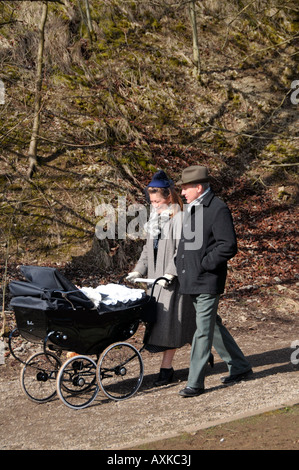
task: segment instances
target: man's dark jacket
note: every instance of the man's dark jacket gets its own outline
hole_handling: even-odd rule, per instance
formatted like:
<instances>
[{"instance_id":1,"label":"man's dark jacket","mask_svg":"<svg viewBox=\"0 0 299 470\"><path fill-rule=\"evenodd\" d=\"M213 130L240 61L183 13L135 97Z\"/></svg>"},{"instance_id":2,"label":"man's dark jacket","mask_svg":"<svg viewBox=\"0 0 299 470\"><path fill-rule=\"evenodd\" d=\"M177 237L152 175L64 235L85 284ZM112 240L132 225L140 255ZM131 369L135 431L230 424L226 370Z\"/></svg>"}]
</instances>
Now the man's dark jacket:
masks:
<instances>
[{"instance_id":1,"label":"man's dark jacket","mask_svg":"<svg viewBox=\"0 0 299 470\"><path fill-rule=\"evenodd\" d=\"M179 243L175 260L180 288L180 293L185 294L221 294L224 290L227 272L227 261L237 253L237 242L231 212L225 203L209 191L203 199L202 204L202 209L198 205L193 206L190 213L185 214L181 239ZM192 242L191 232L194 232L196 225L198 233L198 224L195 223L196 212L202 210L202 244L193 250L190 242ZM190 229L183 229L188 226Z\"/></svg>"}]
</instances>

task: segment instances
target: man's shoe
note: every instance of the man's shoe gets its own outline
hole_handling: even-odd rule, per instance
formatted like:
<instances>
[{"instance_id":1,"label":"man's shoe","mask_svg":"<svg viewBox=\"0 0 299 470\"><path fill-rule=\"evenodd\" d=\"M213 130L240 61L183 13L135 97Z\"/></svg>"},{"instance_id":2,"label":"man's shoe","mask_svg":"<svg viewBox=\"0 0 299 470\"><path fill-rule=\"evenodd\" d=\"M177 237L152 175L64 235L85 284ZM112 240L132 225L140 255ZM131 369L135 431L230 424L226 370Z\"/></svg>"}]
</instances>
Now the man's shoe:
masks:
<instances>
[{"instance_id":1,"label":"man's shoe","mask_svg":"<svg viewBox=\"0 0 299 470\"><path fill-rule=\"evenodd\" d=\"M202 388L198 388L188 387L187 385L187 387L183 389L179 392L179 396L180 395L184 397L191 397L198 396L204 393L205 391L206 390Z\"/></svg>"},{"instance_id":2,"label":"man's shoe","mask_svg":"<svg viewBox=\"0 0 299 470\"><path fill-rule=\"evenodd\" d=\"M221 382L224 384L231 384L239 382L243 380L245 380L250 377L253 373L252 369L251 369L247 371L239 374L236 374L224 377L221 378Z\"/></svg>"}]
</instances>

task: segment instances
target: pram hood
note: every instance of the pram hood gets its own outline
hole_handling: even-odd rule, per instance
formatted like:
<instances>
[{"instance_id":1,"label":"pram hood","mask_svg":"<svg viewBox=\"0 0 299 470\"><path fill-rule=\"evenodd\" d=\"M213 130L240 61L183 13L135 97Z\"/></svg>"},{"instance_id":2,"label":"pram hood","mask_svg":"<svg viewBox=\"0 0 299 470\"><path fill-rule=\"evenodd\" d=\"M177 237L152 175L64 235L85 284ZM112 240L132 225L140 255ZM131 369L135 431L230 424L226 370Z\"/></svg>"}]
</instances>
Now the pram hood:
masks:
<instances>
[{"instance_id":1,"label":"pram hood","mask_svg":"<svg viewBox=\"0 0 299 470\"><path fill-rule=\"evenodd\" d=\"M94 309L95 307L93 302L80 290L71 282L62 275L56 268L33 266L21 266L20 270L28 282L24 281L12 281L9 285L10 293L13 297L10 303L11 307L24 307L26 306L43 310L56 310L64 307L68 304L74 308L81 307L88 309ZM63 295L67 293L67 296Z\"/></svg>"},{"instance_id":2,"label":"pram hood","mask_svg":"<svg viewBox=\"0 0 299 470\"><path fill-rule=\"evenodd\" d=\"M109 305L109 302L103 302L97 307L92 297L88 296L80 289L67 279L55 268L34 266L21 266L20 269L27 281L11 281L9 288L12 299L9 303L13 310L16 307L27 308L45 311L54 310L95 310L100 314L111 311L117 311L128 309L139 304L143 304L149 300L145 293L139 299L114 302ZM105 290L109 285L107 286L101 286L104 290L101 294L104 298L108 296Z\"/></svg>"},{"instance_id":3,"label":"pram hood","mask_svg":"<svg viewBox=\"0 0 299 470\"><path fill-rule=\"evenodd\" d=\"M66 291L79 290L76 286L62 275L56 268L35 266L21 266L20 269L25 278L30 282L40 287L49 289L54 290L62 290Z\"/></svg>"}]
</instances>

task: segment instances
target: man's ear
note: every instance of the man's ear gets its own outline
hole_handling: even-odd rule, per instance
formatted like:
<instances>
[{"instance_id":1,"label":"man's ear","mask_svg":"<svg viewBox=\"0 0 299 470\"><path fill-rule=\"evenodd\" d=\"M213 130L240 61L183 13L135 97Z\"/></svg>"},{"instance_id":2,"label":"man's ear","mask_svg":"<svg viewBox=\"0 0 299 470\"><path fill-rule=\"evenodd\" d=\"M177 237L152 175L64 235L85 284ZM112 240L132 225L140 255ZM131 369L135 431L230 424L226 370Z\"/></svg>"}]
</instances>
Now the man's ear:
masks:
<instances>
[{"instance_id":1,"label":"man's ear","mask_svg":"<svg viewBox=\"0 0 299 470\"><path fill-rule=\"evenodd\" d=\"M203 190L203 187L200 183L198 184L196 190L197 188L198 195L202 194Z\"/></svg>"}]
</instances>

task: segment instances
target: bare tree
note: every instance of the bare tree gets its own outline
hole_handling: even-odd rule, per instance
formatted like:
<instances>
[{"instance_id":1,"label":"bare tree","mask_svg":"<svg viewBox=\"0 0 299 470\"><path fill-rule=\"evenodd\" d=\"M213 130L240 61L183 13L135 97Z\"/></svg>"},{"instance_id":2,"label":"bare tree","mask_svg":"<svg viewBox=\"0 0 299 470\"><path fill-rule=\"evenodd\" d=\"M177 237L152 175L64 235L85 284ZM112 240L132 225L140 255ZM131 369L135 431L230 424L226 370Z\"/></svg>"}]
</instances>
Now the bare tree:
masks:
<instances>
[{"instance_id":1,"label":"bare tree","mask_svg":"<svg viewBox=\"0 0 299 470\"><path fill-rule=\"evenodd\" d=\"M6 336L9 330L9 329L5 312L5 300L6 290L7 272L9 253L10 232L9 230L8 240L7 238L6 245L5 266L4 273L2 281L2 296L3 294L2 303L2 328L0 332L0 337Z\"/></svg>"},{"instance_id":2,"label":"bare tree","mask_svg":"<svg viewBox=\"0 0 299 470\"><path fill-rule=\"evenodd\" d=\"M201 71L200 55L199 51L198 32L197 28L196 9L196 0L191 0L188 6L189 12L192 31L193 50L194 72L195 75L200 75Z\"/></svg>"},{"instance_id":3,"label":"bare tree","mask_svg":"<svg viewBox=\"0 0 299 470\"><path fill-rule=\"evenodd\" d=\"M89 39L92 44L93 41L94 31L92 23L91 15L90 10L89 0L84 0L85 11L81 5L80 0L77 1L79 11L80 11L81 16L82 20L85 25Z\"/></svg>"},{"instance_id":4,"label":"bare tree","mask_svg":"<svg viewBox=\"0 0 299 470\"><path fill-rule=\"evenodd\" d=\"M48 11L48 2L44 1L42 7L42 13L39 26L39 41L37 57L36 83L35 88L34 118L30 144L28 153L29 159L29 167L28 174L29 178L31 178L36 168L37 162L37 150L38 138L40 126L40 114L42 98L42 93L41 95L43 76L42 77L43 69L43 59L45 36L45 27L47 19Z\"/></svg>"},{"instance_id":5,"label":"bare tree","mask_svg":"<svg viewBox=\"0 0 299 470\"><path fill-rule=\"evenodd\" d=\"M85 4L86 16L88 28L88 32L92 43L92 37L94 33L94 29L93 28L91 16L90 9L89 0L85 0Z\"/></svg>"}]
</instances>

